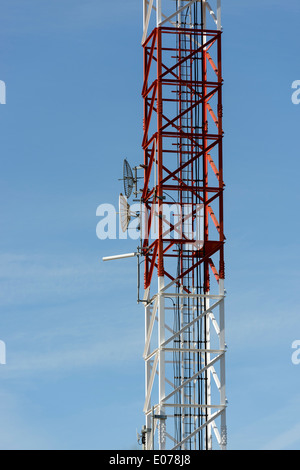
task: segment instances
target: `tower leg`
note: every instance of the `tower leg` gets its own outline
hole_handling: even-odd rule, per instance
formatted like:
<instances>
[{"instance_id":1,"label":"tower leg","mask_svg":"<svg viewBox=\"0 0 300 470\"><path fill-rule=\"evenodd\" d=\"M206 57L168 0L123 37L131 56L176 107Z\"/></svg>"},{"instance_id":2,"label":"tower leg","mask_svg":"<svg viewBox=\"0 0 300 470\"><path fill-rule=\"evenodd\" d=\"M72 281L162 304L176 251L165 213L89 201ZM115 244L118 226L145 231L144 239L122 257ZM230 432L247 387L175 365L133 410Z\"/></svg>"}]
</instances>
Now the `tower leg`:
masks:
<instances>
[{"instance_id":1,"label":"tower leg","mask_svg":"<svg viewBox=\"0 0 300 470\"><path fill-rule=\"evenodd\" d=\"M226 451L227 447L227 435L226 412L226 402L225 371L225 355L224 353L220 361L220 398L221 404L224 408L221 417L221 449ZM224 300L220 307L220 319L219 323L220 329L220 349L226 350L225 335L225 315ZM219 284L220 295L225 297L224 279L220 279Z\"/></svg>"},{"instance_id":2,"label":"tower leg","mask_svg":"<svg viewBox=\"0 0 300 470\"><path fill-rule=\"evenodd\" d=\"M159 408L158 410L160 415L164 415L165 412L163 404L163 401L165 397L165 353L163 349L163 345L165 341L165 301L164 296L160 294L164 287L164 277L160 276L158 279L158 328L159 358L158 368L159 380ZM166 443L165 430L165 420L159 420L158 424L159 436L159 450L165 450Z\"/></svg>"}]
</instances>

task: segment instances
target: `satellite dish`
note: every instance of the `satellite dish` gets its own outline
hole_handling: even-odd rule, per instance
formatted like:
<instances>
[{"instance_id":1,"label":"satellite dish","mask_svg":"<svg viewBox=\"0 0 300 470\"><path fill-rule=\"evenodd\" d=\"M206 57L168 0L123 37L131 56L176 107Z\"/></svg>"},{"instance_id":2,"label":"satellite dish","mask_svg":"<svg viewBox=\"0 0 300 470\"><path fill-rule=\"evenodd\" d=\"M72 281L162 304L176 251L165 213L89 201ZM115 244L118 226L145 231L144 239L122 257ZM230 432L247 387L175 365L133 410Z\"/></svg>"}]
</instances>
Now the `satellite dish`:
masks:
<instances>
[{"instance_id":1,"label":"satellite dish","mask_svg":"<svg viewBox=\"0 0 300 470\"><path fill-rule=\"evenodd\" d=\"M130 206L127 201L127 197L122 194L120 194L119 199L119 209L120 221L121 227L123 232L126 232L127 229L132 215L133 215L130 210Z\"/></svg>"},{"instance_id":2,"label":"satellite dish","mask_svg":"<svg viewBox=\"0 0 300 470\"><path fill-rule=\"evenodd\" d=\"M131 196L134 186L136 182L135 178L134 178L132 170L127 160L125 158L123 165L123 171L124 191L125 195L128 199Z\"/></svg>"}]
</instances>

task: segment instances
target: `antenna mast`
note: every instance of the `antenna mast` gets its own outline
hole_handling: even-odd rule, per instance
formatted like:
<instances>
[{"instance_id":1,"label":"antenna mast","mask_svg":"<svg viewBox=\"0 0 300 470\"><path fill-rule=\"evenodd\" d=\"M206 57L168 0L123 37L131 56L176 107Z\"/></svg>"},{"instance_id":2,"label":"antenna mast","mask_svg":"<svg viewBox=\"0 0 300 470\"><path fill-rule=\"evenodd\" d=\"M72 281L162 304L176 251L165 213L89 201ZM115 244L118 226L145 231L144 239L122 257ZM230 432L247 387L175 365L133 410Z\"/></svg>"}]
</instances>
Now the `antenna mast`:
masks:
<instances>
[{"instance_id":1,"label":"antenna mast","mask_svg":"<svg viewBox=\"0 0 300 470\"><path fill-rule=\"evenodd\" d=\"M144 9L143 20L144 80L142 95L144 102L144 135L143 139L144 163L144 185L142 193L144 224L147 229L143 238L141 252L145 259L144 289L145 321L145 428L144 449L153 450L155 434L158 439L158 449L209 450L216 447L226 450L227 443L225 378L224 257L223 202L223 130L221 32L221 0L176 0L143 0ZM166 222L166 212L170 206L177 208L174 215L177 222ZM150 237L149 230L155 222L158 226L158 235L154 241ZM154 421L153 416L160 417Z\"/></svg>"}]
</instances>

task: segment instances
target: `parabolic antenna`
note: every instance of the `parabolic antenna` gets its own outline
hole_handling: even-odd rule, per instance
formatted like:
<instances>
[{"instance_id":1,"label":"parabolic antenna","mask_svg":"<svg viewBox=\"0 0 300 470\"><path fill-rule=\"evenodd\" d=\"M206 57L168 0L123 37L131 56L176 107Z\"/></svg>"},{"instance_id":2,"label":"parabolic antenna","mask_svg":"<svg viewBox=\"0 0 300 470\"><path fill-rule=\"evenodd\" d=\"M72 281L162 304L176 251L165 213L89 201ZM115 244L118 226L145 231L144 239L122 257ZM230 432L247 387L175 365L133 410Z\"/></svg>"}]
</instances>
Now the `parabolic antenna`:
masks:
<instances>
[{"instance_id":1,"label":"parabolic antenna","mask_svg":"<svg viewBox=\"0 0 300 470\"><path fill-rule=\"evenodd\" d=\"M122 194L120 194L119 199L119 209L120 221L121 227L123 232L126 232L127 229L131 218L130 206L127 201L127 197Z\"/></svg>"},{"instance_id":2,"label":"parabolic antenna","mask_svg":"<svg viewBox=\"0 0 300 470\"><path fill-rule=\"evenodd\" d=\"M132 170L127 160L125 158L123 165L123 171L124 191L125 195L128 199L131 195L134 187L135 181Z\"/></svg>"}]
</instances>

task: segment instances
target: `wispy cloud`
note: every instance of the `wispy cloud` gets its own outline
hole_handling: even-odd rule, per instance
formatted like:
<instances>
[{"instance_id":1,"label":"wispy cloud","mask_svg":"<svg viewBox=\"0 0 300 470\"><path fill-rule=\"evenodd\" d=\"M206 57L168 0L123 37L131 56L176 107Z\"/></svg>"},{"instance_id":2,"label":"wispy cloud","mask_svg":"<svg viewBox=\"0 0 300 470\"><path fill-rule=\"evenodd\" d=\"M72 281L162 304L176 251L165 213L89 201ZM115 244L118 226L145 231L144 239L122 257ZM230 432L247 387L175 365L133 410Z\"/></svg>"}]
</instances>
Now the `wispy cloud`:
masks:
<instances>
[{"instance_id":1,"label":"wispy cloud","mask_svg":"<svg viewBox=\"0 0 300 470\"><path fill-rule=\"evenodd\" d=\"M0 255L0 305L4 307L14 305L28 306L47 302L49 306L53 302L57 303L68 300L74 300L80 296L102 292L108 289L112 282L116 282L124 277L126 270L125 266L113 271L108 266L104 268L100 260L95 257L65 256L46 254L23 254L5 253Z\"/></svg>"},{"instance_id":2,"label":"wispy cloud","mask_svg":"<svg viewBox=\"0 0 300 470\"><path fill-rule=\"evenodd\" d=\"M10 354L5 367L1 372L3 378L19 377L23 374L29 375L53 372L57 373L77 370L90 367L102 368L119 366L120 367L125 364L129 365L130 361L135 361L140 358L142 360L142 339L139 331L131 332L130 342L128 338L129 331L124 332L118 331L109 339L102 339L97 342L90 343L88 340L83 344L82 339L78 343L74 342L66 344L53 344L53 350L44 351L43 348L38 348L29 352L25 350Z\"/></svg>"},{"instance_id":3,"label":"wispy cloud","mask_svg":"<svg viewBox=\"0 0 300 470\"><path fill-rule=\"evenodd\" d=\"M51 438L47 433L44 426L36 426L27 420L23 414L24 402L14 394L0 389L0 413L1 417L0 434L0 450L26 450L30 449L34 450L41 449L46 449L51 447Z\"/></svg>"},{"instance_id":4,"label":"wispy cloud","mask_svg":"<svg viewBox=\"0 0 300 470\"><path fill-rule=\"evenodd\" d=\"M293 448L297 443L297 449L300 449L300 423L297 423L289 429L281 433L276 437L272 439L266 444L264 446L261 450L289 450Z\"/></svg>"},{"instance_id":5,"label":"wispy cloud","mask_svg":"<svg viewBox=\"0 0 300 470\"><path fill-rule=\"evenodd\" d=\"M93 366L105 367L108 363L119 363L141 357L142 352L143 334L142 316L139 323L132 307L132 301L126 298L126 284L124 280L128 274L128 266L113 267L101 265L100 260L81 257L28 254L0 254L0 306L3 311L0 322L1 339L6 342L7 352L7 365L3 371L5 376L51 371L64 371ZM116 287L119 283L118 294L124 297L122 312L116 294ZM136 276L134 264L132 274Z\"/></svg>"}]
</instances>

